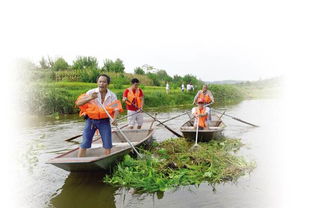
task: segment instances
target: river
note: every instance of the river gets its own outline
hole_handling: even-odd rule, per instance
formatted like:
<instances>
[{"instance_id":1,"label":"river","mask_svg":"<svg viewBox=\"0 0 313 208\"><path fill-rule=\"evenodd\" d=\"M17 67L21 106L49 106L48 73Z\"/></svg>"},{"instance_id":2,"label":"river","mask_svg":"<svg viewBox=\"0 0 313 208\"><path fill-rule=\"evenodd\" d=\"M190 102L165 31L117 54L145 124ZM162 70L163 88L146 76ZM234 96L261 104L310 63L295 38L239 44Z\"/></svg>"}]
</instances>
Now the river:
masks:
<instances>
[{"instance_id":1,"label":"river","mask_svg":"<svg viewBox=\"0 0 313 208\"><path fill-rule=\"evenodd\" d=\"M256 162L257 166L250 175L242 176L236 183L230 182L219 184L213 188L205 182L198 187L190 186L181 187L161 193L149 194L136 194L130 189L112 187L101 182L104 173L70 173L45 163L49 159L77 146L80 139L75 142L64 142L64 139L81 133L84 123L75 115L57 119L40 119L29 121L27 126L22 129L22 136L18 144L18 153L16 157L18 162L18 180L20 185L17 190L17 198L22 206L31 208L44 207L106 208L121 207L171 207L175 208L200 207L220 208L225 207L251 207L255 208L278 207L280 203L280 174L280 154L281 130L280 123L281 113L281 101L274 99L262 99L258 100L247 100L232 106L227 106L226 114L231 115L260 126L255 128L239 122L227 116L222 117L227 126L224 132L225 136L242 139L244 145L237 154L244 156L247 160ZM159 127L153 136L156 140L160 141L175 136L164 128ZM165 120L181 113L186 110L180 109L157 114L160 120ZM180 125L187 120L187 116L183 116L167 123L168 126L178 131Z\"/></svg>"}]
</instances>

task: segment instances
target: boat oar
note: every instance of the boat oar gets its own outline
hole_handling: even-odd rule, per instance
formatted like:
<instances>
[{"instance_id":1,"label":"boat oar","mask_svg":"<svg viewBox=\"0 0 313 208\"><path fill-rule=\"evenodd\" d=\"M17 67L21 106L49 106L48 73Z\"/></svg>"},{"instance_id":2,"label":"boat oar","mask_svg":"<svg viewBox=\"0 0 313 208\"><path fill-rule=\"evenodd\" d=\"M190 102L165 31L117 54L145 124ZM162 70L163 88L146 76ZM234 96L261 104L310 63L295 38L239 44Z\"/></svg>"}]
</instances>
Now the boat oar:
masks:
<instances>
[{"instance_id":1,"label":"boat oar","mask_svg":"<svg viewBox=\"0 0 313 208\"><path fill-rule=\"evenodd\" d=\"M74 136L70 138L63 140L66 141L70 141L75 139L83 135L81 134Z\"/></svg>"},{"instance_id":2,"label":"boat oar","mask_svg":"<svg viewBox=\"0 0 313 208\"><path fill-rule=\"evenodd\" d=\"M232 116L225 113L222 113L216 110L212 109L213 111L218 113L229 117L240 122L250 125L254 127L260 127L257 125L253 124L246 121L244 121L238 118Z\"/></svg>"},{"instance_id":3,"label":"boat oar","mask_svg":"<svg viewBox=\"0 0 313 208\"><path fill-rule=\"evenodd\" d=\"M140 109L140 111L146 114L152 118L156 120L154 121L160 122L158 123L164 126L164 127L178 137L184 137L170 128L154 117L150 114L146 112L139 108L138 107L137 105L136 105L127 100L130 104L131 103L131 106L132 104L135 108Z\"/></svg>"},{"instance_id":4,"label":"boat oar","mask_svg":"<svg viewBox=\"0 0 313 208\"><path fill-rule=\"evenodd\" d=\"M195 143L190 149L191 151L195 151L199 149L199 148L202 146L198 145L198 139L199 125L199 114L197 119L196 126L196 134Z\"/></svg>"},{"instance_id":5,"label":"boat oar","mask_svg":"<svg viewBox=\"0 0 313 208\"><path fill-rule=\"evenodd\" d=\"M136 153L141 159L142 157L142 156L136 149L124 133L119 127L117 123L115 126L124 138ZM111 116L103 105L104 104L100 103L97 99L98 102L104 110L105 112L111 120L113 120L112 116Z\"/></svg>"},{"instance_id":6,"label":"boat oar","mask_svg":"<svg viewBox=\"0 0 313 208\"><path fill-rule=\"evenodd\" d=\"M178 137L183 137L183 136L173 130L166 125L162 123L162 122L155 118L150 114L142 110L141 111L145 113L152 118L156 120L154 121L160 122L158 123L164 126L164 127Z\"/></svg>"},{"instance_id":7,"label":"boat oar","mask_svg":"<svg viewBox=\"0 0 313 208\"><path fill-rule=\"evenodd\" d=\"M157 126L161 125L162 122L163 125L164 123L179 117L184 115L188 113L188 111L187 111L182 114L175 116L164 121L163 121L160 123L158 124L157 125Z\"/></svg>"}]
</instances>

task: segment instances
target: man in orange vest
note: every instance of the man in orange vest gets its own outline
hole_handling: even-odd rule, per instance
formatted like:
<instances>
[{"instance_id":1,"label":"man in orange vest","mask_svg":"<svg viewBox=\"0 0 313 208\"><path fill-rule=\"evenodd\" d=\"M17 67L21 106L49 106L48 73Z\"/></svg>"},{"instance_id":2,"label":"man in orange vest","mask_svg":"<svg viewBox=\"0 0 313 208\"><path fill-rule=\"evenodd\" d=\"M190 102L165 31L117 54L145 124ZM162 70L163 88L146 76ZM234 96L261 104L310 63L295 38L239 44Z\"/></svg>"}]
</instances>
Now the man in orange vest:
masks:
<instances>
[{"instance_id":1,"label":"man in orange vest","mask_svg":"<svg viewBox=\"0 0 313 208\"><path fill-rule=\"evenodd\" d=\"M110 83L110 77L105 74L102 74L97 77L97 82L98 88L91 89L86 93L78 97L76 104L80 109L80 115L86 117L85 126L83 133L83 140L79 148L78 157L82 157L86 156L86 150L91 147L92 140L96 130L98 129L100 133L103 145L104 151L104 155L107 155L111 153L112 144L112 140L110 119L103 108L106 108L107 111L113 119L112 124L116 125L115 119L120 112L122 112L122 108L121 104L114 93L107 88Z\"/></svg>"},{"instance_id":2,"label":"man in orange vest","mask_svg":"<svg viewBox=\"0 0 313 208\"><path fill-rule=\"evenodd\" d=\"M193 108L192 111L192 113L195 117L195 122L194 124L195 128L198 124L199 128L200 129L205 129L207 130L209 128L208 123L208 118L210 111L209 107L204 107L205 100L201 98L199 99L198 100L198 106Z\"/></svg>"},{"instance_id":3,"label":"man in orange vest","mask_svg":"<svg viewBox=\"0 0 313 208\"><path fill-rule=\"evenodd\" d=\"M210 90L208 90L208 85L204 84L206 85L203 85L203 87L201 91L200 89L194 98L193 104L194 104L198 103L199 99L203 99L204 101L205 106L207 104L213 104L214 102L214 98ZM211 111L209 114L209 120L211 120Z\"/></svg>"},{"instance_id":4,"label":"man in orange vest","mask_svg":"<svg viewBox=\"0 0 313 208\"><path fill-rule=\"evenodd\" d=\"M128 117L128 125L130 129L134 128L135 123L137 123L137 128L140 129L143 123L143 114L144 113L140 112L143 108L144 104L144 95L142 89L139 88L139 82L140 82L137 78L133 78L131 81L131 86L124 91L123 96L123 102L126 102L127 113Z\"/></svg>"},{"instance_id":5,"label":"man in orange vest","mask_svg":"<svg viewBox=\"0 0 313 208\"><path fill-rule=\"evenodd\" d=\"M204 84L202 90L199 90L194 98L193 104L194 104L198 103L198 99L202 98L203 100L204 98L204 104L213 104L214 102L214 98L210 90L208 90L208 85Z\"/></svg>"}]
</instances>

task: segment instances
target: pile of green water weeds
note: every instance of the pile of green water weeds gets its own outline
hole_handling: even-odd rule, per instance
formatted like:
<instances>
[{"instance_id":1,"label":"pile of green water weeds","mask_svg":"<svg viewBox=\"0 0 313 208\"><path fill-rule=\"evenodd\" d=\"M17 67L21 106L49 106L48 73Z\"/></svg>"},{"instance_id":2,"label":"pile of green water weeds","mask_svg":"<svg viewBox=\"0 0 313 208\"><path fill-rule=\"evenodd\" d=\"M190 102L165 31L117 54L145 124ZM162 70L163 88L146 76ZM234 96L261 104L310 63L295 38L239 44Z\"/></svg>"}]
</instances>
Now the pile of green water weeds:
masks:
<instances>
[{"instance_id":1,"label":"pile of green water weeds","mask_svg":"<svg viewBox=\"0 0 313 208\"><path fill-rule=\"evenodd\" d=\"M104 182L116 186L121 186L133 188L140 192L151 192L164 191L178 186L193 185L198 185L203 182L207 182L213 184L229 181L236 181L239 177L251 172L255 167L255 162L247 162L244 158L233 154L243 145L239 139L234 139L224 138L216 140L212 140L207 143L198 143L201 147L194 151L190 149L194 143L187 142L184 138L176 138L167 140L161 143L153 143L152 147L149 151L141 150L144 155L144 159L135 159L128 155L125 156L123 161L116 166L112 174L104 176Z\"/></svg>"}]
</instances>

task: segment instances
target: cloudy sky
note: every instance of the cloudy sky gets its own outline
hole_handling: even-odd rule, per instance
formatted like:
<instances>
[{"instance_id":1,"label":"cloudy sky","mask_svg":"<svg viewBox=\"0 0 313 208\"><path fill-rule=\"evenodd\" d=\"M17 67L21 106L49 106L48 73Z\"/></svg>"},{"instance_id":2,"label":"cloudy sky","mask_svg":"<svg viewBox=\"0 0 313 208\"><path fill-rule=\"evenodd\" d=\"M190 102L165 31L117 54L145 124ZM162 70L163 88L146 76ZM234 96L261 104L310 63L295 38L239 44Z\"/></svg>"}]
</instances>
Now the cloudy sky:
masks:
<instances>
[{"instance_id":1,"label":"cloudy sky","mask_svg":"<svg viewBox=\"0 0 313 208\"><path fill-rule=\"evenodd\" d=\"M228 80L256 80L283 75L291 64L285 62L294 56L294 51L299 50L299 44L293 40L302 32L300 29L309 22L302 9L310 11L299 3L295 4L287 1L268 0L260 1L243 0L197 1L170 0L146 1L141 0L125 1L61 1L57 0L51 1L28 0L30 1L11 1L2 7L3 23L10 30L3 42L7 45L6 51L11 57L26 58L38 63L39 59L43 56L57 57L62 56L70 63L78 56L93 56L97 57L101 66L105 58L114 59L119 58L123 60L127 72L132 72L135 67L148 64L160 69L164 69L171 75L177 74L181 75L192 74L205 81Z\"/></svg>"}]
</instances>

